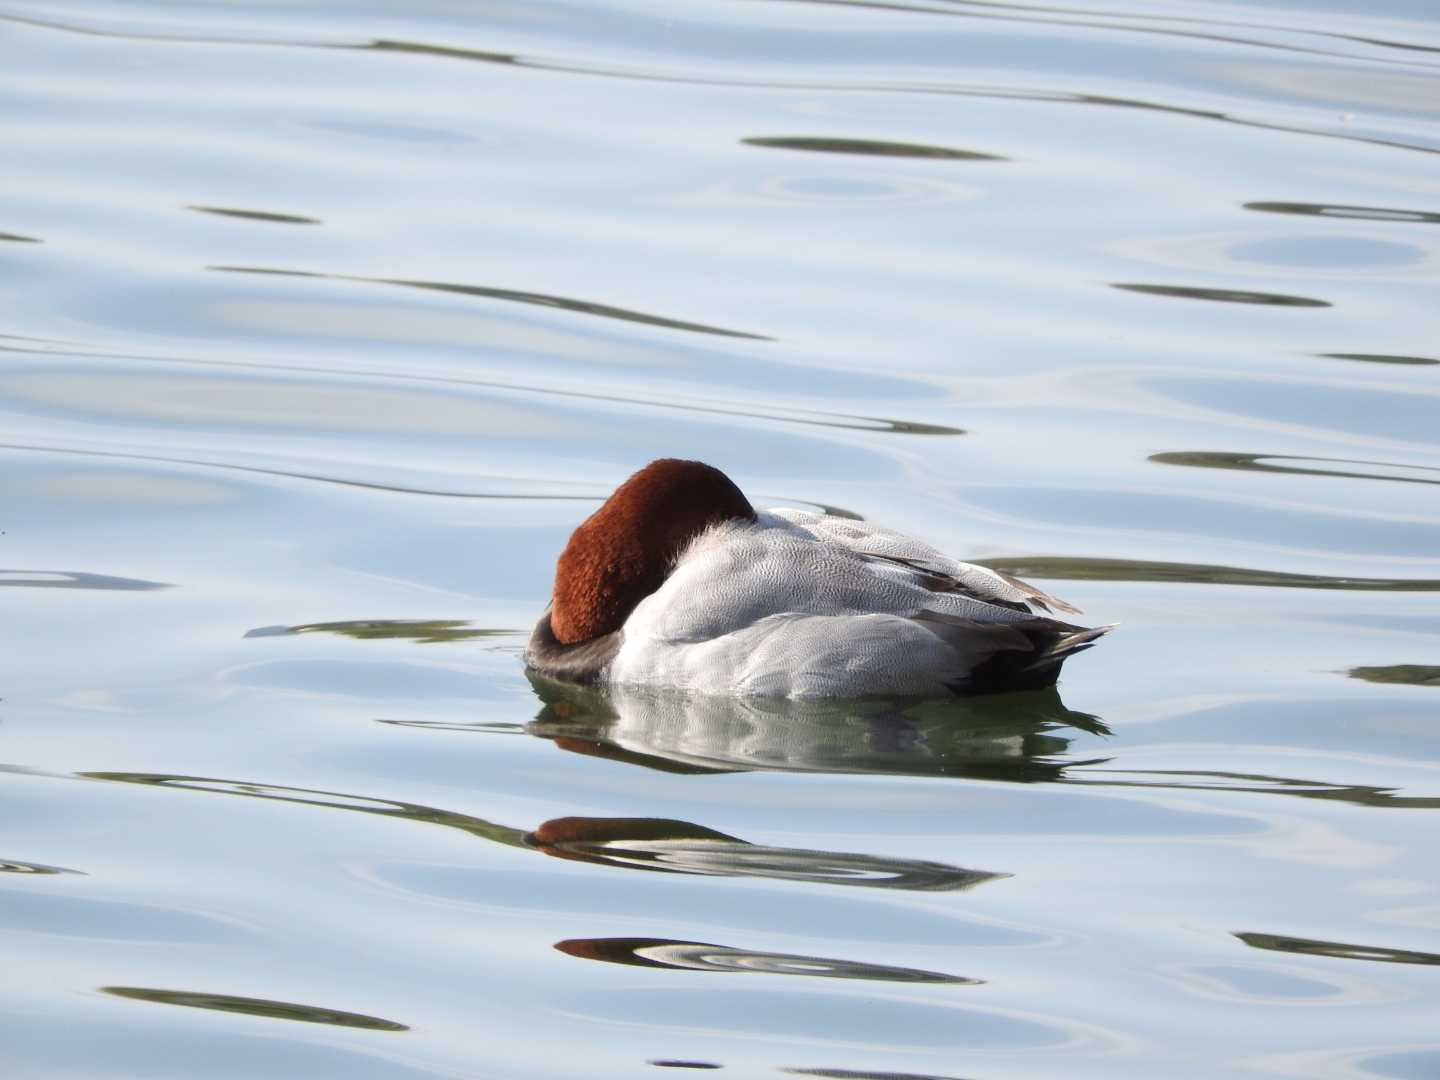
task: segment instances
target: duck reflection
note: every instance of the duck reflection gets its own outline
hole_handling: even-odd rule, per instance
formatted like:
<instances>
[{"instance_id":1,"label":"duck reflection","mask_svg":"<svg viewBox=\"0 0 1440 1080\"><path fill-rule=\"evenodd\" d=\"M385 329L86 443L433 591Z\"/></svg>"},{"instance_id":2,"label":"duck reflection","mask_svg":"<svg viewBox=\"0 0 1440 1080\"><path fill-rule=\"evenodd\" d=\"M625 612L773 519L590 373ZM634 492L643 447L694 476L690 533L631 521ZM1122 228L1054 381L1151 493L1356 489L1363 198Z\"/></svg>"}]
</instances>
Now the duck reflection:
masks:
<instances>
[{"instance_id":1,"label":"duck reflection","mask_svg":"<svg viewBox=\"0 0 1440 1080\"><path fill-rule=\"evenodd\" d=\"M545 822L525 838L528 844L554 857L631 869L712 876L735 876L907 890L948 891L965 889L1009 874L961 868L945 863L869 854L836 852L760 845L684 821L655 818L606 818L566 817Z\"/></svg>"},{"instance_id":2,"label":"duck reflection","mask_svg":"<svg viewBox=\"0 0 1440 1080\"><path fill-rule=\"evenodd\" d=\"M875 855L762 846L692 823L670 819L562 817L550 820L529 831L440 808L364 795L210 777L122 772L88 772L75 774L89 779L213 793L397 818L455 829L498 844L535 850L554 857L620 868L711 876L734 876L911 890L942 891L966 889L1009 874L967 869L943 863Z\"/></svg>"},{"instance_id":3,"label":"duck reflection","mask_svg":"<svg viewBox=\"0 0 1440 1080\"><path fill-rule=\"evenodd\" d=\"M925 970L838 959L755 951L697 942L654 938L618 937L561 940L553 946L559 951L578 958L639 967L724 973L752 973L935 984L976 985L984 981Z\"/></svg>"},{"instance_id":4,"label":"duck reflection","mask_svg":"<svg viewBox=\"0 0 1440 1080\"><path fill-rule=\"evenodd\" d=\"M1199 769L1131 769L1115 766L1110 759L1067 757L1074 732L1108 736L1111 732L1099 718L1065 708L1056 690L920 702L890 699L797 701L708 697L620 687L597 689L532 676L531 682L544 707L525 730L568 751L672 773L700 774L762 770L930 776L1093 787L1253 793L1345 802L1377 808L1440 809L1440 796L1403 794L1387 787L1293 777ZM1352 679L1437 686L1437 667L1399 664L1389 668L1352 668Z\"/></svg>"},{"instance_id":5,"label":"duck reflection","mask_svg":"<svg viewBox=\"0 0 1440 1080\"><path fill-rule=\"evenodd\" d=\"M269 1019L286 1020L375 1031L402 1032L410 1030L408 1025L378 1017L311 1005L214 993L139 987L105 986L99 989L109 995L147 1002L242 1014Z\"/></svg>"},{"instance_id":6,"label":"duck reflection","mask_svg":"<svg viewBox=\"0 0 1440 1080\"><path fill-rule=\"evenodd\" d=\"M1024 782L1059 781L1065 768L1099 761L1062 761L1070 745L1067 728L1107 736L1108 728L1096 717L1065 708L1056 689L978 698L918 701L903 699L820 700L744 699L693 695L653 689L617 687L599 689L555 681L531 674L531 681L544 706L528 730L568 751L613 759L668 772L728 772L753 770L969 777Z\"/></svg>"}]
</instances>

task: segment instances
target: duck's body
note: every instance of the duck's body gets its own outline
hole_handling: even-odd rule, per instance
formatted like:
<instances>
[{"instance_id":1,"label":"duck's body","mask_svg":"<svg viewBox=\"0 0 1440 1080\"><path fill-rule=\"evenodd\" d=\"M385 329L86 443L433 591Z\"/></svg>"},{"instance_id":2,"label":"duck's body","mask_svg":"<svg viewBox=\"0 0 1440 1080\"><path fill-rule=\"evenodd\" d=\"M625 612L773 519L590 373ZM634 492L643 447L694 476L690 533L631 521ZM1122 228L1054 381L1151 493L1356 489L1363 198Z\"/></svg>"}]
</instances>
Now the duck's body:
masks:
<instances>
[{"instance_id":1,"label":"duck's body","mask_svg":"<svg viewBox=\"0 0 1440 1080\"><path fill-rule=\"evenodd\" d=\"M846 697L881 694L937 696L1039 688L1055 683L1063 659L1086 647L1109 628L1083 629L1039 613L1076 610L1028 585L979 566L953 561L920 540L847 518L788 509L755 512L723 474L701 463L661 460L635 475L573 536L557 571L555 599L535 629L527 654L529 665L544 674L580 681L671 687L709 694L779 697Z\"/></svg>"}]
</instances>

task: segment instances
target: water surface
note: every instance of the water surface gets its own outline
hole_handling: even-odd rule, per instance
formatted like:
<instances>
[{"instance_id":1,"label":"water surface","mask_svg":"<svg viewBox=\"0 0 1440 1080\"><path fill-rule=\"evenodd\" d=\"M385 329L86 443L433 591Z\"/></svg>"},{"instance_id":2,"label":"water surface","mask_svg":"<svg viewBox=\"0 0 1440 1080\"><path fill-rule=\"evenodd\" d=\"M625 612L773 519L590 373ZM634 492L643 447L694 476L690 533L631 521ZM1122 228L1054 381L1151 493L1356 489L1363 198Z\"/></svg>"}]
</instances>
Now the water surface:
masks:
<instances>
[{"instance_id":1,"label":"water surface","mask_svg":"<svg viewBox=\"0 0 1440 1080\"><path fill-rule=\"evenodd\" d=\"M0 858L7 1066L15 1077L635 1077L663 1067L844 1078L1233 1077L1419 1078L1440 1075L1440 893L1432 816L1440 807L1440 374L1440 18L1422 0L1000 4L964 0L465 3L12 1L0 8L7 174L0 205L0 585L0 793L9 825ZM657 456L699 457L727 470L757 504L817 507L880 521L1035 580L1120 630L1068 666L1058 692L956 702L770 703L585 692L527 679L520 656L568 532L628 472Z\"/></svg>"}]
</instances>

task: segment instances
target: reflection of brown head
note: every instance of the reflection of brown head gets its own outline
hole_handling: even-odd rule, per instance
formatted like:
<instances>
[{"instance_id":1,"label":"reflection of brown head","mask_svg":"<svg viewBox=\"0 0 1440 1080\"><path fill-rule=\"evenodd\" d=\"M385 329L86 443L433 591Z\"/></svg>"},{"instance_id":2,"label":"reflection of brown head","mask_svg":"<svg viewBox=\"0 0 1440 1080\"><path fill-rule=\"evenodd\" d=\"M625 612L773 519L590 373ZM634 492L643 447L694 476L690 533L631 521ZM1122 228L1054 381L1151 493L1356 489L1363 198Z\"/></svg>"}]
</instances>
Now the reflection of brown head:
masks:
<instances>
[{"instance_id":1,"label":"reflection of brown head","mask_svg":"<svg viewBox=\"0 0 1440 1080\"><path fill-rule=\"evenodd\" d=\"M667 968L673 966L638 954L640 949L676 944L666 939L654 938L584 938L563 940L555 943L554 949L579 958L653 968Z\"/></svg>"},{"instance_id":2,"label":"reflection of brown head","mask_svg":"<svg viewBox=\"0 0 1440 1080\"><path fill-rule=\"evenodd\" d=\"M600 508L575 530L558 562L550 618L554 638L563 645L592 639L619 629L636 605L661 586L682 549L708 527L732 519L754 520L755 510L733 482L719 470L694 460L660 459L646 466L621 485Z\"/></svg>"},{"instance_id":3,"label":"reflection of brown head","mask_svg":"<svg viewBox=\"0 0 1440 1080\"><path fill-rule=\"evenodd\" d=\"M671 819L645 818L609 818L565 817L546 821L526 836L526 841L548 853L564 857L575 857L569 853L551 849L578 844L593 845L629 841L636 842L664 840L706 840L744 843L731 836L687 822Z\"/></svg>"},{"instance_id":4,"label":"reflection of brown head","mask_svg":"<svg viewBox=\"0 0 1440 1080\"><path fill-rule=\"evenodd\" d=\"M691 823L671 819L568 817L545 822L524 837L524 842L550 856L611 866L659 872L761 877L878 888L916 889L931 891L965 889L1009 874L972 870L937 862L854 853L771 847L755 844Z\"/></svg>"}]
</instances>

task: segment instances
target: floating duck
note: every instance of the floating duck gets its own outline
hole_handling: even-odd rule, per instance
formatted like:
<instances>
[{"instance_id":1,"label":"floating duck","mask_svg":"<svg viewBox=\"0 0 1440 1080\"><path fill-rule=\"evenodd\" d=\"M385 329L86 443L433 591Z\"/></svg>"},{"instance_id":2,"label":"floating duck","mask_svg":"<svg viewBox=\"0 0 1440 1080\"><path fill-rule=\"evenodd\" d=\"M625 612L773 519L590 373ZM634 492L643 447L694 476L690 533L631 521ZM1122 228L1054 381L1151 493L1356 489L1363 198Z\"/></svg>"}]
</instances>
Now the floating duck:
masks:
<instances>
[{"instance_id":1,"label":"floating duck","mask_svg":"<svg viewBox=\"0 0 1440 1080\"><path fill-rule=\"evenodd\" d=\"M788 508L757 511L724 472L700 462L661 458L635 473L575 530L559 559L551 602L535 628L525 655L530 668L544 675L574 682L675 688L704 694L801 698L895 695L932 697L1036 689L1055 684L1063 661L1093 643L1112 627L1083 628L1051 617L1050 612L1078 613L1076 608L1006 574L951 559L917 539L861 521Z\"/></svg>"}]
</instances>

